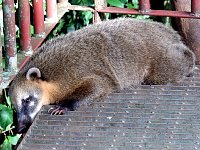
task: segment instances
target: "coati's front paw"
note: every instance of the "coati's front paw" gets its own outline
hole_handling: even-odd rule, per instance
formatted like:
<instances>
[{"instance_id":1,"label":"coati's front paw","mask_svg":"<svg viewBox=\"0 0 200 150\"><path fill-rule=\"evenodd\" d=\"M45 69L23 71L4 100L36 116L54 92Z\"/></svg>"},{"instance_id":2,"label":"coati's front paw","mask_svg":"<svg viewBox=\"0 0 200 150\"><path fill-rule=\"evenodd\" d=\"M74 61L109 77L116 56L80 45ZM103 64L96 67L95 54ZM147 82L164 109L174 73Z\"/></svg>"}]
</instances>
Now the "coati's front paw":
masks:
<instances>
[{"instance_id":1,"label":"coati's front paw","mask_svg":"<svg viewBox=\"0 0 200 150\"><path fill-rule=\"evenodd\" d=\"M53 107L52 107L48 110L48 114L49 113L52 115L63 115L67 113L68 109L67 107L59 106L61 105L57 105Z\"/></svg>"}]
</instances>

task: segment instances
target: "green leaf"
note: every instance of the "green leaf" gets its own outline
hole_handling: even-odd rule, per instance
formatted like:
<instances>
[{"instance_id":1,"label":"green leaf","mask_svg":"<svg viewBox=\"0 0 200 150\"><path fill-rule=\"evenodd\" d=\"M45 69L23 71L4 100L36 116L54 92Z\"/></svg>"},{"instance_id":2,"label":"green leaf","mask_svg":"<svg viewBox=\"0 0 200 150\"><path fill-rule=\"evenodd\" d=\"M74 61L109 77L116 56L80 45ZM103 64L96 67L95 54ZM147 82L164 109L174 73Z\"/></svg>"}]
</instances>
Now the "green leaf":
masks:
<instances>
[{"instance_id":1,"label":"green leaf","mask_svg":"<svg viewBox=\"0 0 200 150\"><path fill-rule=\"evenodd\" d=\"M4 150L12 150L12 145L9 141L8 139L5 139L2 145L1 149Z\"/></svg>"},{"instance_id":2,"label":"green leaf","mask_svg":"<svg viewBox=\"0 0 200 150\"><path fill-rule=\"evenodd\" d=\"M6 90L4 88L4 90L6 101L10 109L12 106L10 96L7 96Z\"/></svg>"},{"instance_id":3,"label":"green leaf","mask_svg":"<svg viewBox=\"0 0 200 150\"><path fill-rule=\"evenodd\" d=\"M139 3L138 0L132 0L132 2L134 5Z\"/></svg>"},{"instance_id":4,"label":"green leaf","mask_svg":"<svg viewBox=\"0 0 200 150\"><path fill-rule=\"evenodd\" d=\"M4 35L0 35L1 37L1 43L3 47L4 45ZM2 30L1 32L3 32Z\"/></svg>"},{"instance_id":5,"label":"green leaf","mask_svg":"<svg viewBox=\"0 0 200 150\"><path fill-rule=\"evenodd\" d=\"M93 6L94 5L94 1L92 0L82 0L82 1L81 5L88 6Z\"/></svg>"},{"instance_id":6,"label":"green leaf","mask_svg":"<svg viewBox=\"0 0 200 150\"><path fill-rule=\"evenodd\" d=\"M21 136L21 134L17 134L13 136L7 136L7 138L10 144L15 145L16 145L18 141Z\"/></svg>"},{"instance_id":7,"label":"green leaf","mask_svg":"<svg viewBox=\"0 0 200 150\"><path fill-rule=\"evenodd\" d=\"M11 99L9 95L7 98L6 96L6 101L9 107L11 108L12 106Z\"/></svg>"},{"instance_id":8,"label":"green leaf","mask_svg":"<svg viewBox=\"0 0 200 150\"><path fill-rule=\"evenodd\" d=\"M124 4L128 3L128 0L120 0L120 2Z\"/></svg>"},{"instance_id":9,"label":"green leaf","mask_svg":"<svg viewBox=\"0 0 200 150\"><path fill-rule=\"evenodd\" d=\"M69 2L73 5L79 5L80 4L82 0L72 0Z\"/></svg>"},{"instance_id":10,"label":"green leaf","mask_svg":"<svg viewBox=\"0 0 200 150\"><path fill-rule=\"evenodd\" d=\"M75 31L75 27L73 23L70 23L68 27L67 26L67 30L68 32Z\"/></svg>"},{"instance_id":11,"label":"green leaf","mask_svg":"<svg viewBox=\"0 0 200 150\"><path fill-rule=\"evenodd\" d=\"M149 19L151 17L148 15L139 15L135 18L143 20L144 19Z\"/></svg>"},{"instance_id":12,"label":"green leaf","mask_svg":"<svg viewBox=\"0 0 200 150\"><path fill-rule=\"evenodd\" d=\"M129 9L134 8L134 5L130 3L128 4L128 8L131 8Z\"/></svg>"},{"instance_id":13,"label":"green leaf","mask_svg":"<svg viewBox=\"0 0 200 150\"><path fill-rule=\"evenodd\" d=\"M133 7L134 9L138 9L139 8L139 4L138 0L132 0Z\"/></svg>"},{"instance_id":14,"label":"green leaf","mask_svg":"<svg viewBox=\"0 0 200 150\"><path fill-rule=\"evenodd\" d=\"M86 11L81 13L84 15L84 19L83 17L84 21L84 25L88 25L90 22L90 18L91 20L93 16L92 12Z\"/></svg>"},{"instance_id":15,"label":"green leaf","mask_svg":"<svg viewBox=\"0 0 200 150\"><path fill-rule=\"evenodd\" d=\"M32 25L30 25L30 29L31 35L34 35L34 26Z\"/></svg>"},{"instance_id":16,"label":"green leaf","mask_svg":"<svg viewBox=\"0 0 200 150\"><path fill-rule=\"evenodd\" d=\"M0 110L4 110L9 109L5 106L7 105L0 104Z\"/></svg>"},{"instance_id":17,"label":"green leaf","mask_svg":"<svg viewBox=\"0 0 200 150\"><path fill-rule=\"evenodd\" d=\"M123 3L119 0L108 0L108 4L110 4L112 6L123 8L124 8L124 3Z\"/></svg>"},{"instance_id":18,"label":"green leaf","mask_svg":"<svg viewBox=\"0 0 200 150\"><path fill-rule=\"evenodd\" d=\"M9 126L8 124L5 130L6 131L8 131L12 129L11 125L13 124L9 124Z\"/></svg>"},{"instance_id":19,"label":"green leaf","mask_svg":"<svg viewBox=\"0 0 200 150\"><path fill-rule=\"evenodd\" d=\"M1 105L0 106L0 125L5 131L7 127L8 126L13 123L13 110L7 107L5 107Z\"/></svg>"},{"instance_id":20,"label":"green leaf","mask_svg":"<svg viewBox=\"0 0 200 150\"><path fill-rule=\"evenodd\" d=\"M92 12L89 11L85 13L85 18L86 20L90 20L93 16Z\"/></svg>"},{"instance_id":21,"label":"green leaf","mask_svg":"<svg viewBox=\"0 0 200 150\"><path fill-rule=\"evenodd\" d=\"M60 19L58 26L57 26L53 32L53 35L55 35L59 34L63 27L64 27L65 21L64 19Z\"/></svg>"}]
</instances>

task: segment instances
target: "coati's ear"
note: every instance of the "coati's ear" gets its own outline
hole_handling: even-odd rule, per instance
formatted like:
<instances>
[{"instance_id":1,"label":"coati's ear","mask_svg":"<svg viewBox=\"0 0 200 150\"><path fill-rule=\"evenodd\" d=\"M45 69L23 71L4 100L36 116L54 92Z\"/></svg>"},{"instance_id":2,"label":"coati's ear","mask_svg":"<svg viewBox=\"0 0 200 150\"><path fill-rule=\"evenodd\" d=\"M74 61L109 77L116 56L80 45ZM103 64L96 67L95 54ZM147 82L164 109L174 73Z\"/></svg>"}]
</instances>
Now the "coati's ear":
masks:
<instances>
[{"instance_id":1,"label":"coati's ear","mask_svg":"<svg viewBox=\"0 0 200 150\"><path fill-rule=\"evenodd\" d=\"M26 75L26 79L28 80L32 80L41 78L41 73L39 69L34 67L32 69L31 67L28 71Z\"/></svg>"}]
</instances>

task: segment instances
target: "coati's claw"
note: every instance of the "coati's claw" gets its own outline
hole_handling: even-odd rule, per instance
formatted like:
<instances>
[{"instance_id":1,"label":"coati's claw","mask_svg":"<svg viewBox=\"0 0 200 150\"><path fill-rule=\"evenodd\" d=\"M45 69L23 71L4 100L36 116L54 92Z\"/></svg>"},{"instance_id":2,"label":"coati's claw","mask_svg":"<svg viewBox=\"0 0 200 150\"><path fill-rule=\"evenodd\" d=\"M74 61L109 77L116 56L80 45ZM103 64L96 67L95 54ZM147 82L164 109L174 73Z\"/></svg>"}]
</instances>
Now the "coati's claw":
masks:
<instances>
[{"instance_id":1,"label":"coati's claw","mask_svg":"<svg viewBox=\"0 0 200 150\"><path fill-rule=\"evenodd\" d=\"M68 109L66 107L58 106L54 106L56 107L52 107L48 110L48 114L49 113L52 115L64 115L67 111Z\"/></svg>"}]
</instances>

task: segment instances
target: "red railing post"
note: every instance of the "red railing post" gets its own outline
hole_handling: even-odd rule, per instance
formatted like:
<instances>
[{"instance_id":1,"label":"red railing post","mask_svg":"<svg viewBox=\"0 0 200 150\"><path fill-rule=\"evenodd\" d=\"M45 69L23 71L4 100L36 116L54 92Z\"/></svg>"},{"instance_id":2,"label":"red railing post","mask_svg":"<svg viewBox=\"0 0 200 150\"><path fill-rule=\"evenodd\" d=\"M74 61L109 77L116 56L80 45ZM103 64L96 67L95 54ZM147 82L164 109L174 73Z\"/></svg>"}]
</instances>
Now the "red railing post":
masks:
<instances>
[{"instance_id":1,"label":"red railing post","mask_svg":"<svg viewBox=\"0 0 200 150\"><path fill-rule=\"evenodd\" d=\"M191 0L191 12L196 16L200 16L200 1L198 0Z\"/></svg>"},{"instance_id":2,"label":"red railing post","mask_svg":"<svg viewBox=\"0 0 200 150\"><path fill-rule=\"evenodd\" d=\"M47 19L49 20L53 20L53 22L56 18L57 20L57 0L48 0L46 1L47 3Z\"/></svg>"},{"instance_id":3,"label":"red railing post","mask_svg":"<svg viewBox=\"0 0 200 150\"><path fill-rule=\"evenodd\" d=\"M27 54L32 54L31 42L30 27L30 9L29 0L18 0L19 10L19 18L20 34L20 41L22 48L23 51Z\"/></svg>"},{"instance_id":4,"label":"red railing post","mask_svg":"<svg viewBox=\"0 0 200 150\"><path fill-rule=\"evenodd\" d=\"M139 8L141 12L148 12L150 9L150 0L139 0Z\"/></svg>"},{"instance_id":5,"label":"red railing post","mask_svg":"<svg viewBox=\"0 0 200 150\"><path fill-rule=\"evenodd\" d=\"M6 54L6 70L9 71L17 71L17 56L16 41L16 37L15 22L14 5L14 0L3 0L3 11L4 29L5 40L4 42Z\"/></svg>"},{"instance_id":6,"label":"red railing post","mask_svg":"<svg viewBox=\"0 0 200 150\"><path fill-rule=\"evenodd\" d=\"M43 36L44 32L44 15L43 4L43 0L33 0L34 17L34 30L36 35L39 36Z\"/></svg>"}]
</instances>

